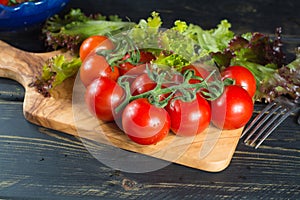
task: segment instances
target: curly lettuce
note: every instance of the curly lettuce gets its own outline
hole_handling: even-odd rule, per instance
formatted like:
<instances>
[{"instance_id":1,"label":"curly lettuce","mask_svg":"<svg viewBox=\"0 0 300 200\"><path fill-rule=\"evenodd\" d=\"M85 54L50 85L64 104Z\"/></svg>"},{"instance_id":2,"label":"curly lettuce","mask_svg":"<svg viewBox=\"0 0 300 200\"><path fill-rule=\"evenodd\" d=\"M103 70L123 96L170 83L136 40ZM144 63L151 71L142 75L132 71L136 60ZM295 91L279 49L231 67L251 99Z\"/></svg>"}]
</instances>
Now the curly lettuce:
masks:
<instances>
[{"instance_id":1,"label":"curly lettuce","mask_svg":"<svg viewBox=\"0 0 300 200\"><path fill-rule=\"evenodd\" d=\"M67 79L75 75L80 67L82 63L80 59L81 58L76 57L71 59L72 60L67 60L65 56L61 54L60 55L54 56L48 59L45 63L42 68L41 76L37 77L35 81L30 84L31 87L35 87L39 93L46 97L50 97L51 95L51 90L62 83L63 82Z\"/></svg>"},{"instance_id":2,"label":"curly lettuce","mask_svg":"<svg viewBox=\"0 0 300 200\"><path fill-rule=\"evenodd\" d=\"M107 20L100 15L89 17L85 16L80 10L73 10L63 18L55 16L47 21L44 30L46 37L46 42L54 48L58 48L64 46L72 50L77 49L83 39L91 35L98 34L105 34L112 35L121 31L127 31L127 36L131 38L136 46L139 48L153 53L156 57L155 63L172 67L180 72L181 68L199 60L204 60L208 57L210 61L217 65L221 71L225 68L231 65L241 65L247 68L254 74L257 84L257 91L255 97L255 101L271 101L279 95L287 95L293 98L299 98L300 94L299 88L300 86L300 54L298 50L296 59L288 65L285 60L285 56L282 49L283 44L281 40L281 28L276 29L275 39L271 39L268 35L256 32L237 35L230 30L231 25L227 20L223 20L214 28L205 30L198 25L190 24L180 20L176 20L170 29L164 29L162 20L157 12L152 12L150 16L146 19L141 19L138 23L130 22L122 22L117 16L111 17ZM76 71L77 65L73 70ZM45 70L45 74L47 75L47 70Z\"/></svg>"},{"instance_id":3,"label":"curly lettuce","mask_svg":"<svg viewBox=\"0 0 300 200\"><path fill-rule=\"evenodd\" d=\"M142 19L129 33L130 36L139 48L146 49L159 55L158 58L155 62L173 67L179 69L202 58L210 55L210 53L222 51L226 48L230 40L234 37L234 33L230 30L231 24L226 20L222 20L217 27L209 30L203 30L200 26L193 24L187 24L186 22L179 20L175 20L173 27L166 29L162 29L162 20L157 12L153 12L147 20Z\"/></svg>"},{"instance_id":4,"label":"curly lettuce","mask_svg":"<svg viewBox=\"0 0 300 200\"><path fill-rule=\"evenodd\" d=\"M42 30L45 40L46 45L54 49L63 48L71 51L76 54L78 53L80 45L83 41L85 39L93 35L100 35L115 34L133 27L136 24L132 22L122 21L118 16L114 15L107 17L99 14L87 16L79 9L71 9L71 11L63 17L56 15L47 20Z\"/></svg>"}]
</instances>

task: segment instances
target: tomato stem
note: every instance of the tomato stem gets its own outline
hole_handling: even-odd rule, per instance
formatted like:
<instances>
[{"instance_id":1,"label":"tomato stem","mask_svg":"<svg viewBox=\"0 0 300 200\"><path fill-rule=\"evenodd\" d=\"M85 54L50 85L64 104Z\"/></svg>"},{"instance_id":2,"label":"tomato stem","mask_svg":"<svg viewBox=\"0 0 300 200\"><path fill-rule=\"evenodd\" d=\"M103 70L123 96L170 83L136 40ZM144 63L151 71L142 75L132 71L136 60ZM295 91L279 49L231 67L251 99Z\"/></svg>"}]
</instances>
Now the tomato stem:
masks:
<instances>
[{"instance_id":1,"label":"tomato stem","mask_svg":"<svg viewBox=\"0 0 300 200\"><path fill-rule=\"evenodd\" d=\"M216 73L216 70L212 71L209 76L205 79L195 75L194 71L190 70L186 71L183 75L183 81L179 83L175 81L168 80L168 71L149 70L147 66L148 77L157 83L155 88L141 94L136 95L132 95L130 89L130 85L127 78L132 78L132 76L127 76L125 75L119 78L118 83L125 91L125 97L123 102L116 108L115 112L117 113L121 111L128 103L134 100L142 98L148 98L149 102L154 105L158 107L165 107L172 98L181 100L185 102L193 101L196 97L196 93L200 92L204 95L201 95L208 100L213 100L219 97L223 92L224 85L222 81L215 80L213 81L210 80L212 76ZM198 82L190 84L191 80L197 80ZM162 87L165 85L171 84L169 87ZM175 96L176 92L180 94ZM166 94L165 98L161 97Z\"/></svg>"},{"instance_id":2,"label":"tomato stem","mask_svg":"<svg viewBox=\"0 0 300 200\"><path fill-rule=\"evenodd\" d=\"M121 35L114 36L110 36L110 39L116 46L113 50L101 49L97 51L97 55L104 56L107 61L108 64L113 68L114 66L118 66L123 63L128 62L134 65L138 64L138 63L140 59L140 52L139 50L134 43L128 36L124 34L119 34ZM125 55L129 54L127 57Z\"/></svg>"}]
</instances>

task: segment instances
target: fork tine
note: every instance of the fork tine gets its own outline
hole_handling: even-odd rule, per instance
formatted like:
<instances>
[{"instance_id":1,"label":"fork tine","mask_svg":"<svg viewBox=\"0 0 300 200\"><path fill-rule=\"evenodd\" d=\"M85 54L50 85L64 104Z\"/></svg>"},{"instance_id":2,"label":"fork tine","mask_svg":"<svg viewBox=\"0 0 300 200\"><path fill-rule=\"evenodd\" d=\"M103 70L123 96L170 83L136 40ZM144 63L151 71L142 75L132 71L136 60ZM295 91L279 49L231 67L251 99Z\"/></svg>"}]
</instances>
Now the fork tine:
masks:
<instances>
[{"instance_id":1,"label":"fork tine","mask_svg":"<svg viewBox=\"0 0 300 200\"><path fill-rule=\"evenodd\" d=\"M289 116L294 112L300 110L300 98L295 100L289 99L283 96L280 96L273 101L273 102L268 104L253 120L246 128L243 132L241 138L247 134L247 138L243 142L250 146L254 146L256 150L275 129ZM297 122L300 124L300 115ZM254 139L251 138L255 135Z\"/></svg>"},{"instance_id":2,"label":"fork tine","mask_svg":"<svg viewBox=\"0 0 300 200\"><path fill-rule=\"evenodd\" d=\"M263 121L267 120L270 116L271 115L264 115L277 103L273 102L269 104L267 104L269 105L265 107L253 120L246 128L243 132L241 136L241 138L246 135L259 120L264 116L265 116L263 120ZM245 140L244 142L245 142L252 136L255 131L252 131ZM277 111L275 110L274 109L274 107L273 109L274 111L270 111L273 113ZM257 125L255 129L259 128L258 127ZM277 108L275 106L275 108L275 109Z\"/></svg>"},{"instance_id":3,"label":"fork tine","mask_svg":"<svg viewBox=\"0 0 300 200\"><path fill-rule=\"evenodd\" d=\"M272 125L268 130L263 136L261 140L256 144L255 149L257 149L265 140L282 122L293 112L293 109L289 110L289 111L282 115L281 116L278 121L276 123L272 123ZM288 109L284 109L282 112L282 113L286 111ZM274 121L278 118L279 117L275 117L277 118ZM263 133L262 131L260 135ZM276 116L280 116L281 115L278 115Z\"/></svg>"},{"instance_id":4,"label":"fork tine","mask_svg":"<svg viewBox=\"0 0 300 200\"><path fill-rule=\"evenodd\" d=\"M274 113L282 108L280 105L279 106L275 106L268 114L265 114L265 116L256 126L252 131L250 135L252 136L254 133L258 131L258 132L255 137L250 144L251 145L253 145L261 134L279 117L285 110L286 109L281 110L281 112L274 115ZM249 136L245 139L245 143L246 142L251 138ZM259 131L257 130L260 129Z\"/></svg>"},{"instance_id":5,"label":"fork tine","mask_svg":"<svg viewBox=\"0 0 300 200\"><path fill-rule=\"evenodd\" d=\"M260 124L256 127L257 129L255 131L259 128L261 128L257 133L255 137L251 142L249 145L252 146L258 139L270 126L271 125L276 123L274 123L286 110L286 108L285 108L280 111L280 112L275 115L273 115L273 113L267 116L271 119L265 123L263 127L262 124Z\"/></svg>"}]
</instances>

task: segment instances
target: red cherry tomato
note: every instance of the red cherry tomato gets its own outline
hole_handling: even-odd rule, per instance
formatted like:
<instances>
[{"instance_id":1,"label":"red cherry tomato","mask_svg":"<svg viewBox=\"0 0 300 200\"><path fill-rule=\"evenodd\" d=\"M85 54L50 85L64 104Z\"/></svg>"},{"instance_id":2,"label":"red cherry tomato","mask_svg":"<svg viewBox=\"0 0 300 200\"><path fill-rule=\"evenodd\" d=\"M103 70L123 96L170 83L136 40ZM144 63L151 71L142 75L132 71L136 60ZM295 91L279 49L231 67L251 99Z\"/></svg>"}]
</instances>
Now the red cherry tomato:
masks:
<instances>
[{"instance_id":1,"label":"red cherry tomato","mask_svg":"<svg viewBox=\"0 0 300 200\"><path fill-rule=\"evenodd\" d=\"M134 65L129 62L125 62L119 65L119 67L120 75L124 75L125 74L133 68L136 66ZM122 62L123 61L130 58L130 54L127 54L122 58Z\"/></svg>"},{"instance_id":2,"label":"red cherry tomato","mask_svg":"<svg viewBox=\"0 0 300 200\"><path fill-rule=\"evenodd\" d=\"M156 83L156 82L149 78L148 74L142 74L135 79L131 85L131 91L132 95L136 95L144 93L151 90L155 88L157 84Z\"/></svg>"},{"instance_id":3,"label":"red cherry tomato","mask_svg":"<svg viewBox=\"0 0 300 200\"><path fill-rule=\"evenodd\" d=\"M183 75L186 71L193 71L195 76L201 77L202 79L206 79L210 74L210 72L208 70L201 66L192 65L188 65L188 66L183 67L182 72ZM209 93L209 90L205 88L201 88L199 92L203 97L207 97L208 96L204 93ZM196 84L201 82L200 80L196 79L190 79L189 83L192 84ZM209 83L214 81L215 80L211 77L207 80L205 80Z\"/></svg>"},{"instance_id":4,"label":"red cherry tomato","mask_svg":"<svg viewBox=\"0 0 300 200\"><path fill-rule=\"evenodd\" d=\"M87 88L85 94L85 101L90 112L95 115L98 119L106 121L113 121L115 113L114 114L114 109L121 103L124 93L123 89L113 80L110 79L106 77L101 77L99 78L94 80Z\"/></svg>"},{"instance_id":5,"label":"red cherry tomato","mask_svg":"<svg viewBox=\"0 0 300 200\"><path fill-rule=\"evenodd\" d=\"M122 75L124 76L125 75L127 76L126 80L128 81L130 85L134 82L137 77L143 74L147 74L146 64L142 64L138 65L126 72L127 73ZM121 71L120 74L121 76Z\"/></svg>"},{"instance_id":6,"label":"red cherry tomato","mask_svg":"<svg viewBox=\"0 0 300 200\"><path fill-rule=\"evenodd\" d=\"M211 118L211 109L209 103L203 98L198 93L196 99L190 102L184 102L180 100L171 100L166 109L170 116L171 120L171 130L176 134L182 136L193 136L202 132L209 126Z\"/></svg>"},{"instance_id":7,"label":"red cherry tomato","mask_svg":"<svg viewBox=\"0 0 300 200\"><path fill-rule=\"evenodd\" d=\"M0 4L7 6L9 1L10 0L0 0Z\"/></svg>"},{"instance_id":8,"label":"red cherry tomato","mask_svg":"<svg viewBox=\"0 0 300 200\"><path fill-rule=\"evenodd\" d=\"M195 76L196 76L200 77L204 79L208 77L210 74L210 72L206 69L205 68L200 66L196 66L191 64L192 65L190 65L183 67L181 73L183 74L187 71L193 71ZM192 79L188 82L192 84L199 83L200 81L196 79ZM212 80L211 78L210 80Z\"/></svg>"},{"instance_id":9,"label":"red cherry tomato","mask_svg":"<svg viewBox=\"0 0 300 200\"><path fill-rule=\"evenodd\" d=\"M133 77L136 77L141 75L147 73L147 71L146 64L142 64L138 65L126 72L126 75ZM149 64L148 67L150 67Z\"/></svg>"},{"instance_id":10,"label":"red cherry tomato","mask_svg":"<svg viewBox=\"0 0 300 200\"><path fill-rule=\"evenodd\" d=\"M140 58L138 63L139 63L138 65L149 63L151 63L149 62L155 59L155 58L153 54L149 52L141 51L140 52ZM133 64L129 62L126 62L119 65L120 72L120 75L124 75L125 74L132 69L136 67L136 65L133 65ZM130 54L126 54L123 58L123 60L125 60L129 58L130 58Z\"/></svg>"},{"instance_id":11,"label":"red cherry tomato","mask_svg":"<svg viewBox=\"0 0 300 200\"><path fill-rule=\"evenodd\" d=\"M80 47L79 54L82 61L93 51L96 50L102 50L100 49L110 50L114 48L114 45L112 41L105 36L98 35L94 35L89 37L83 41Z\"/></svg>"},{"instance_id":12,"label":"red cherry tomato","mask_svg":"<svg viewBox=\"0 0 300 200\"><path fill-rule=\"evenodd\" d=\"M242 66L231 66L222 71L221 73L222 79L230 78L235 80L235 85L238 85L242 87L248 92L251 97L253 97L256 91L256 81L254 76L251 72L251 71L246 68Z\"/></svg>"},{"instance_id":13,"label":"red cherry tomato","mask_svg":"<svg viewBox=\"0 0 300 200\"><path fill-rule=\"evenodd\" d=\"M217 99L211 102L212 116L212 123L217 127L221 129L237 129L245 126L252 116L253 110L254 105L252 99L246 90L239 86L235 85L230 85L225 87L222 95Z\"/></svg>"},{"instance_id":14,"label":"red cherry tomato","mask_svg":"<svg viewBox=\"0 0 300 200\"><path fill-rule=\"evenodd\" d=\"M125 108L122 115L122 124L124 131L128 136L131 140L139 144L146 145L155 144L163 139L169 133L170 127L170 118L168 112L164 108L160 108L150 104L147 99L143 98L132 101Z\"/></svg>"},{"instance_id":15,"label":"red cherry tomato","mask_svg":"<svg viewBox=\"0 0 300 200\"><path fill-rule=\"evenodd\" d=\"M193 65L189 65L182 68L182 74L183 74L187 71L193 71L196 76L203 78L202 73L201 74L202 69L197 67ZM192 79L188 82L192 84L198 83L201 81L194 79Z\"/></svg>"},{"instance_id":16,"label":"red cherry tomato","mask_svg":"<svg viewBox=\"0 0 300 200\"><path fill-rule=\"evenodd\" d=\"M139 63L143 64L148 63L149 63L153 60L155 60L155 57L152 53L144 51L140 51L140 58Z\"/></svg>"},{"instance_id":17,"label":"red cherry tomato","mask_svg":"<svg viewBox=\"0 0 300 200\"><path fill-rule=\"evenodd\" d=\"M118 79L119 75L119 71L117 67L113 67L109 66L109 65L104 57L96 54L97 53L91 53L83 62L80 68L80 78L84 85L87 87L91 82L99 77L107 77L111 79L116 81Z\"/></svg>"}]
</instances>

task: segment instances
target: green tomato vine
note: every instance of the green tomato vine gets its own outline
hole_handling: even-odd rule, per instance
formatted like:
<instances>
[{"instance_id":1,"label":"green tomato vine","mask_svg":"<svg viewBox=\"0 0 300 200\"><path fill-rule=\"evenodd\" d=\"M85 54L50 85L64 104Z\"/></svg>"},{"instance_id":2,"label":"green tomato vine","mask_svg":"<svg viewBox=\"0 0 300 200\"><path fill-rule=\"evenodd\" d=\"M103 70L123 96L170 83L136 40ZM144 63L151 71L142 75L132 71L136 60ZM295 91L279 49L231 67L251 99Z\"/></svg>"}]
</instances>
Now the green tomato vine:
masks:
<instances>
[{"instance_id":1,"label":"green tomato vine","mask_svg":"<svg viewBox=\"0 0 300 200\"><path fill-rule=\"evenodd\" d=\"M211 80L212 76L214 76L217 72L217 70L212 71L207 78L203 79L203 78L195 75L194 71L190 70L186 71L183 75L182 74L171 69L167 70L161 70L160 66L155 64L147 64L146 67L147 73L150 79L157 83L156 84L155 88L141 94L135 95L131 95L130 84L128 79L133 77L129 75L124 75L118 78L118 84L124 89L125 93L125 98L121 104L115 109L116 113L123 109L128 103L136 99L143 98L147 98L152 105L163 108L168 104L170 100L178 99L185 102L189 102L196 99L196 94L200 92L205 99L210 100L215 100L223 93L224 87L223 81L219 80ZM171 76L178 75L184 77L182 82L171 81ZM197 80L197 83L190 83L190 80ZM167 95L162 100L161 96L163 95ZM168 87L162 87L165 85L172 85Z\"/></svg>"}]
</instances>

